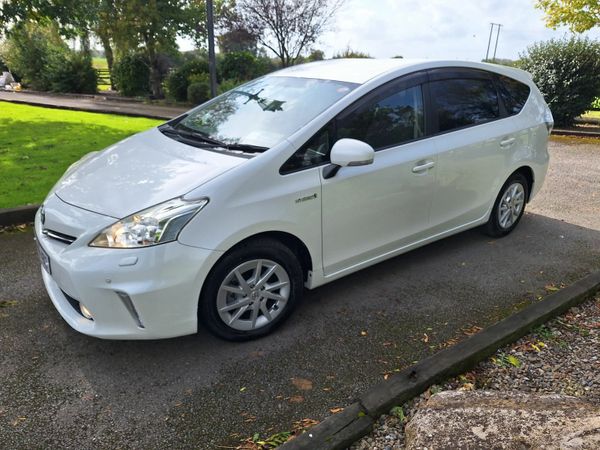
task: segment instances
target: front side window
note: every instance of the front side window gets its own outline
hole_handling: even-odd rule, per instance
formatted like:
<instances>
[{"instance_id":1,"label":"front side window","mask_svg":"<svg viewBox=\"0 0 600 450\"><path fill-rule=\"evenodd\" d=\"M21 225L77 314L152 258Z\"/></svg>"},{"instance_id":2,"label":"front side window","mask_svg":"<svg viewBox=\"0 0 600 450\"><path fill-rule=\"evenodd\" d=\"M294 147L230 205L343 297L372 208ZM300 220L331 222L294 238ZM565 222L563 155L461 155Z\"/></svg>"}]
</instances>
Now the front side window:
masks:
<instances>
[{"instance_id":1,"label":"front side window","mask_svg":"<svg viewBox=\"0 0 600 450\"><path fill-rule=\"evenodd\" d=\"M330 106L352 91L358 85L338 81L291 77L265 76L234 89L195 109L176 126L222 143L232 145L244 145L271 148L288 137Z\"/></svg>"},{"instance_id":2,"label":"front side window","mask_svg":"<svg viewBox=\"0 0 600 450\"><path fill-rule=\"evenodd\" d=\"M446 80L434 81L430 83L430 90L438 121L438 130L442 132L471 125L475 125L499 118L500 114L497 91L491 79L447 79Z\"/></svg>"},{"instance_id":3,"label":"front side window","mask_svg":"<svg viewBox=\"0 0 600 450\"><path fill-rule=\"evenodd\" d=\"M364 104L348 115L340 119L337 124L338 138L352 138L366 142L372 146L375 150L401 144L422 137L424 133L424 115L422 89L420 85L384 95Z\"/></svg>"}]
</instances>

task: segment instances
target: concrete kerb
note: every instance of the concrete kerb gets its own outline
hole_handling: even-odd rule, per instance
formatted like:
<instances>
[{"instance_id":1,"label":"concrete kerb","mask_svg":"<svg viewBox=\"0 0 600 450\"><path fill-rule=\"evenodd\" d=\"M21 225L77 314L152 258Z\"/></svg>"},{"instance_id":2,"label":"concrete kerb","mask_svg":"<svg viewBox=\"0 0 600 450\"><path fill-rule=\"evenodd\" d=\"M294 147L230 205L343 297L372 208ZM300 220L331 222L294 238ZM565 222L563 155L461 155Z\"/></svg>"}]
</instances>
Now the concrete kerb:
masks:
<instances>
[{"instance_id":1,"label":"concrete kerb","mask_svg":"<svg viewBox=\"0 0 600 450\"><path fill-rule=\"evenodd\" d=\"M375 386L342 412L329 417L319 424L282 446L282 450L331 450L344 449L369 432L379 416L388 412L393 406L400 405L423 392L430 386L451 377L463 373L494 353L499 348L527 334L532 329L563 313L571 307L581 303L600 289L600 271L586 277L507 318L454 346L429 357L393 376L388 380Z\"/></svg>"},{"instance_id":2,"label":"concrete kerb","mask_svg":"<svg viewBox=\"0 0 600 450\"><path fill-rule=\"evenodd\" d=\"M26 205L28 206L15 207L17 208L0 209L0 226L10 226L33 222L36 212L40 205Z\"/></svg>"}]
</instances>

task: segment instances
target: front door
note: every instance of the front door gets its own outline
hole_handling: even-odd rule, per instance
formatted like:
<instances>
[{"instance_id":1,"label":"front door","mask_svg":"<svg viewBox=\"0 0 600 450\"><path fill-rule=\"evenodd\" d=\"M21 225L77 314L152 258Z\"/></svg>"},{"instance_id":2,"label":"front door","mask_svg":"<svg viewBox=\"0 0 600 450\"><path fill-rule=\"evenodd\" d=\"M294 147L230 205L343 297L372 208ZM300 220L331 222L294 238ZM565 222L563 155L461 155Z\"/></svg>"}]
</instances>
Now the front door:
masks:
<instances>
[{"instance_id":1,"label":"front door","mask_svg":"<svg viewBox=\"0 0 600 450\"><path fill-rule=\"evenodd\" d=\"M326 277L334 276L357 269L427 236L433 186L435 181L437 157L434 148L425 136L425 117L422 85L425 80L421 77L414 77L379 89L350 110L342 114L335 122L337 139L354 138L369 143L376 151L372 165L341 168L334 177L325 180L321 174L322 198L323 268Z\"/></svg>"}]
</instances>

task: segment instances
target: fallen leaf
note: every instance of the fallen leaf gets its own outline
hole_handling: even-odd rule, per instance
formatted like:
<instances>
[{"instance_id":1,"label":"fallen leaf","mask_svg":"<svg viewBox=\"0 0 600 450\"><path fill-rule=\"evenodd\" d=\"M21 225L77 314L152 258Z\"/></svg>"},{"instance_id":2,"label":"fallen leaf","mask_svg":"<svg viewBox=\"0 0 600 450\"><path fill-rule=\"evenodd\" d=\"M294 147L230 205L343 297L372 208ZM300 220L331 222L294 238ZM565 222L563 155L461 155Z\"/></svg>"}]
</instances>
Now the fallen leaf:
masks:
<instances>
[{"instance_id":1,"label":"fallen leaf","mask_svg":"<svg viewBox=\"0 0 600 450\"><path fill-rule=\"evenodd\" d=\"M476 334L482 330L482 328L478 326L473 326L469 328L463 329L463 333L468 336L472 336L472 335Z\"/></svg>"},{"instance_id":2,"label":"fallen leaf","mask_svg":"<svg viewBox=\"0 0 600 450\"><path fill-rule=\"evenodd\" d=\"M368 332L366 331L361 331L360 333L361 337L362 335L363 337L368 335Z\"/></svg>"},{"instance_id":3,"label":"fallen leaf","mask_svg":"<svg viewBox=\"0 0 600 450\"><path fill-rule=\"evenodd\" d=\"M516 357L512 355L508 355L506 359L508 363L517 368L521 366L521 361Z\"/></svg>"},{"instance_id":4,"label":"fallen leaf","mask_svg":"<svg viewBox=\"0 0 600 450\"><path fill-rule=\"evenodd\" d=\"M245 387L241 387L240 390L240 392L244 392L247 388Z\"/></svg>"},{"instance_id":5,"label":"fallen leaf","mask_svg":"<svg viewBox=\"0 0 600 450\"><path fill-rule=\"evenodd\" d=\"M313 385L312 381L307 379L301 378L292 378L291 380L293 385L298 389L301 390L311 390L313 389Z\"/></svg>"},{"instance_id":6,"label":"fallen leaf","mask_svg":"<svg viewBox=\"0 0 600 450\"><path fill-rule=\"evenodd\" d=\"M341 412L345 409L342 407L333 407L335 408L330 408L330 412L333 414L336 414Z\"/></svg>"},{"instance_id":7,"label":"fallen leaf","mask_svg":"<svg viewBox=\"0 0 600 450\"><path fill-rule=\"evenodd\" d=\"M14 300L2 300L4 301L0 301L0 308L6 308L4 307L14 306L18 304L18 302Z\"/></svg>"},{"instance_id":8,"label":"fallen leaf","mask_svg":"<svg viewBox=\"0 0 600 450\"><path fill-rule=\"evenodd\" d=\"M425 333L424 333L422 338L421 339L422 342L427 343L429 342L429 336Z\"/></svg>"},{"instance_id":9,"label":"fallen leaf","mask_svg":"<svg viewBox=\"0 0 600 450\"><path fill-rule=\"evenodd\" d=\"M555 292L560 290L561 289L557 287L553 284L549 284L544 287L544 289L550 292Z\"/></svg>"},{"instance_id":10,"label":"fallen leaf","mask_svg":"<svg viewBox=\"0 0 600 450\"><path fill-rule=\"evenodd\" d=\"M292 403L300 403L304 402L304 397L299 395L297 395L289 398L289 402Z\"/></svg>"}]
</instances>

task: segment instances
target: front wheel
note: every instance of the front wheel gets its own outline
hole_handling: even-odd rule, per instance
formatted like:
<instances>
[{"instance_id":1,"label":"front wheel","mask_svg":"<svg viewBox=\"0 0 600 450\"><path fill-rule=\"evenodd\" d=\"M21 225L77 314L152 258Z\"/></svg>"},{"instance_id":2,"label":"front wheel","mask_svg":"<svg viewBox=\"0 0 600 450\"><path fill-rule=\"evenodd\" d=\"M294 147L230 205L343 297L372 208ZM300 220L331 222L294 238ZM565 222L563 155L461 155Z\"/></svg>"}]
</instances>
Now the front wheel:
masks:
<instances>
[{"instance_id":1,"label":"front wheel","mask_svg":"<svg viewBox=\"0 0 600 450\"><path fill-rule=\"evenodd\" d=\"M287 318L302 295L303 285L302 269L295 254L284 245L277 241L269 239L260 239L242 245L224 256L216 265L208 277L200 299L199 310L199 318L211 332L224 339L238 341L253 339L270 333Z\"/></svg>"},{"instance_id":2,"label":"front wheel","mask_svg":"<svg viewBox=\"0 0 600 450\"><path fill-rule=\"evenodd\" d=\"M484 227L484 231L489 235L493 237L501 237L507 235L516 227L524 212L525 206L529 193L529 185L526 178L520 173L514 173L506 182L503 186L496 200L489 219Z\"/></svg>"}]
</instances>

